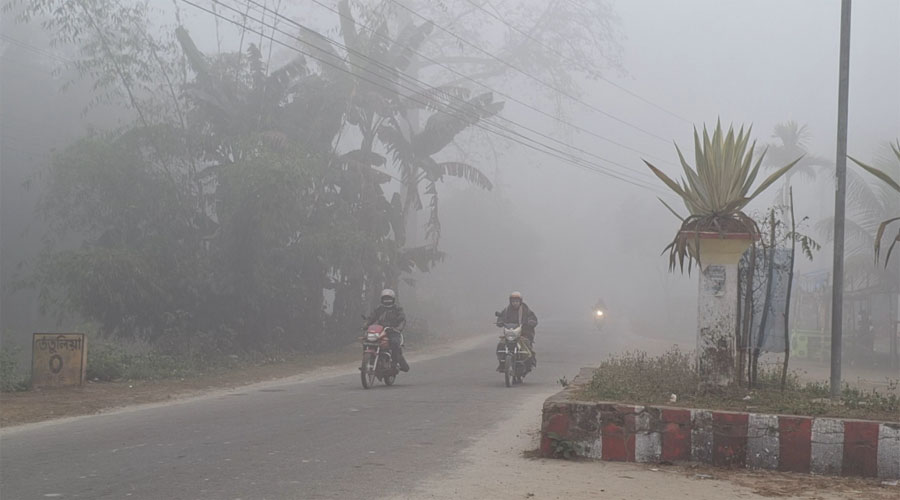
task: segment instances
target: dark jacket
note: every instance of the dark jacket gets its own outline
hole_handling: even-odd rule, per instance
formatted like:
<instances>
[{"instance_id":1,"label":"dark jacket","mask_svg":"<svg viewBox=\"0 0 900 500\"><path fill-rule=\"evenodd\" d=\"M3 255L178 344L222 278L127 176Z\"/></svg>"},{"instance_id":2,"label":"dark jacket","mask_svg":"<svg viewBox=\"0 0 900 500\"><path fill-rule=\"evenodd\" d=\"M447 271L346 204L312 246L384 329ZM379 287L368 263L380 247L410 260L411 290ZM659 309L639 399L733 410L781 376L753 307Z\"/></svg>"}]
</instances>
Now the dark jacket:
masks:
<instances>
[{"instance_id":1,"label":"dark jacket","mask_svg":"<svg viewBox=\"0 0 900 500\"><path fill-rule=\"evenodd\" d=\"M501 313L497 319L498 323L507 323L520 324L520 313L519 309L521 309L521 321L523 333L532 338L534 337L534 332L538 322L537 318L534 312L523 302L517 310L508 305Z\"/></svg>"},{"instance_id":2,"label":"dark jacket","mask_svg":"<svg viewBox=\"0 0 900 500\"><path fill-rule=\"evenodd\" d=\"M405 327L406 321L405 314L402 307L396 305L389 307L379 305L367 319L367 327L376 323L384 327L393 329L401 333Z\"/></svg>"}]
</instances>

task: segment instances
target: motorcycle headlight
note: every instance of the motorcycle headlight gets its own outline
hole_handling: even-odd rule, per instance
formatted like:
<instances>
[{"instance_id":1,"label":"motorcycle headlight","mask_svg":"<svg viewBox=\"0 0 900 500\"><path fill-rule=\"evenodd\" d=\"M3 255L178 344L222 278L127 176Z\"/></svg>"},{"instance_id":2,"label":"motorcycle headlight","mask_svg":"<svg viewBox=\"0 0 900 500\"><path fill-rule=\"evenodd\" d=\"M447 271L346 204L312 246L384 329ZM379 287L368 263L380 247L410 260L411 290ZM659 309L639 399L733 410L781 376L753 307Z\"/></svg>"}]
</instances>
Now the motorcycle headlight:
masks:
<instances>
[{"instance_id":1,"label":"motorcycle headlight","mask_svg":"<svg viewBox=\"0 0 900 500\"><path fill-rule=\"evenodd\" d=\"M366 338L367 341L374 342L378 340L379 336L377 333L367 333Z\"/></svg>"},{"instance_id":2,"label":"motorcycle headlight","mask_svg":"<svg viewBox=\"0 0 900 500\"><path fill-rule=\"evenodd\" d=\"M599 317L600 317L604 316L604 312L601 310L597 310L596 312L596 316Z\"/></svg>"},{"instance_id":3,"label":"motorcycle headlight","mask_svg":"<svg viewBox=\"0 0 900 500\"><path fill-rule=\"evenodd\" d=\"M509 332L507 332L505 336L507 341L515 341L517 337L517 335L515 332L511 331Z\"/></svg>"}]
</instances>

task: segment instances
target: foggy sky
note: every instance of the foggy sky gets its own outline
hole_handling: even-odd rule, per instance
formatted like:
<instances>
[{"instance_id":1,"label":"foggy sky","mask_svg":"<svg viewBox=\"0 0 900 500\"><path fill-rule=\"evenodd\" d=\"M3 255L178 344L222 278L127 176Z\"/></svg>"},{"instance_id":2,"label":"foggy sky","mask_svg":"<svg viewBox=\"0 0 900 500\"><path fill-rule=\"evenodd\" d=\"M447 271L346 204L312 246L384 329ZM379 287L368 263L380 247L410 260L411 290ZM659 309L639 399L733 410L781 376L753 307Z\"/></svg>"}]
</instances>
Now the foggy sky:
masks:
<instances>
[{"instance_id":1,"label":"foggy sky","mask_svg":"<svg viewBox=\"0 0 900 500\"><path fill-rule=\"evenodd\" d=\"M584 81L581 96L585 101L667 140L660 141L574 103L564 102L568 121L675 164L674 139L689 157L693 154L691 124L713 124L718 116L724 123L754 125L754 137L762 143L769 142L774 124L788 120L810 125L812 153L833 159L835 151L840 0L760 1L687 0L677 1L627 0L613 4L621 20L624 72L609 71L605 77L688 120L677 119L601 81ZM659 328L677 323L689 336L695 315L696 278L668 273L666 258L658 254L674 235L679 222L656 201L657 192L585 171L513 145L499 144L498 166L490 163L486 154L478 166L490 174L499 173L497 194L510 202L539 235L540 257L518 283L480 282L471 284L496 294L498 304L485 304L486 315L501 304L510 288L521 288L537 311L558 314L578 314L602 294L609 305L628 308L632 317L655 316ZM853 4L850 95L849 152L858 157L870 159L879 145L900 136L900 3L895 0L859 0ZM627 176L635 175L660 187L662 183L648 176L641 155L572 131L561 131L557 123L508 101L502 115L625 165ZM209 16L182 5L185 22L203 51L216 48L215 26ZM834 195L827 182L819 182L798 196L798 203L814 217L829 215ZM503 243L471 240L466 227L447 222L443 241L452 247L476 249ZM336 15L296 3L288 15L302 14L305 22L334 35ZM550 111L554 105L517 77L495 86ZM223 50L228 50L234 39L223 25ZM678 175L676 166L653 161L669 174ZM497 260L496 266L522 265L514 259ZM451 257L443 272L458 272ZM443 189L445 200L454 197L454 189ZM815 265L827 266L827 257Z\"/></svg>"}]
</instances>

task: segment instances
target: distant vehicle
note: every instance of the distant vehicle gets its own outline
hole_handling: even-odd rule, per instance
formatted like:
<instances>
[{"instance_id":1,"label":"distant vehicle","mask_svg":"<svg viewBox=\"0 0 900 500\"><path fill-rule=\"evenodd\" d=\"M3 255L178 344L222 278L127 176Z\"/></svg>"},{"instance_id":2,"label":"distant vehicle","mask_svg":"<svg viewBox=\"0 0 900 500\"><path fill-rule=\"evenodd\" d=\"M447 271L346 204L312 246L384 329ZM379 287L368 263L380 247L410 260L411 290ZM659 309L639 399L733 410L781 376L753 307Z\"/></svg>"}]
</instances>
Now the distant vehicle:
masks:
<instances>
[{"instance_id":1,"label":"distant vehicle","mask_svg":"<svg viewBox=\"0 0 900 500\"><path fill-rule=\"evenodd\" d=\"M594 322L595 326L598 331L602 331L604 325L606 321L607 312L603 308L599 307L595 307L593 312Z\"/></svg>"}]
</instances>

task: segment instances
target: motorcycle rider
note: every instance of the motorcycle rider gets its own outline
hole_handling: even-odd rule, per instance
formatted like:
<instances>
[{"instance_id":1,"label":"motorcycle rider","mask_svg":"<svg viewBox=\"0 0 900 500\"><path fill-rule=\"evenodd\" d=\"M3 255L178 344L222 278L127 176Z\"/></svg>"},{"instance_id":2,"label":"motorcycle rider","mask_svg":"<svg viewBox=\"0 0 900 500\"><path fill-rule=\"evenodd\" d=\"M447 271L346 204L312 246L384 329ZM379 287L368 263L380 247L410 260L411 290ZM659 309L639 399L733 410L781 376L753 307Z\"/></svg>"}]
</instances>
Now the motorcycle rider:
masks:
<instances>
[{"instance_id":1,"label":"motorcycle rider","mask_svg":"<svg viewBox=\"0 0 900 500\"><path fill-rule=\"evenodd\" d=\"M380 300L380 304L367 318L366 329L373 324L378 324L382 326L386 329L390 343L393 357L397 361L399 369L404 372L408 372L410 368L402 353L401 338L401 333L405 327L406 321L405 314L402 308L396 302L396 295L394 291L390 289L384 289L381 294Z\"/></svg>"},{"instance_id":2,"label":"motorcycle rider","mask_svg":"<svg viewBox=\"0 0 900 500\"><path fill-rule=\"evenodd\" d=\"M536 354L533 346L535 337L535 328L538 323L535 313L524 303L520 292L515 291L510 294L509 299L509 304L497 317L497 326L503 326L503 324L514 324L522 326L521 338L532 354L531 361L532 367L537 367ZM498 359L500 363L497 370L503 372L503 360L498 353ZM500 351L503 347L504 342L502 341L498 344L497 351Z\"/></svg>"}]
</instances>

